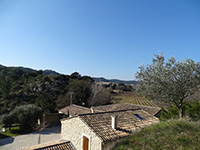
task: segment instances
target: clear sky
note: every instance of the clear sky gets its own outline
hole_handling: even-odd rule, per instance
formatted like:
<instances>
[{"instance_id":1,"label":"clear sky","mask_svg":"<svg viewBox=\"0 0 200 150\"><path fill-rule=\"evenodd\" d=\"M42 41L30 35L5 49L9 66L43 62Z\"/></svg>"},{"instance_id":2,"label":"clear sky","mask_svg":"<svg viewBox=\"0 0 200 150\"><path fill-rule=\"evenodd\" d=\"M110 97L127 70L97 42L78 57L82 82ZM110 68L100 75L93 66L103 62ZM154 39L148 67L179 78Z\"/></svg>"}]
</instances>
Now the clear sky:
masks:
<instances>
[{"instance_id":1,"label":"clear sky","mask_svg":"<svg viewBox=\"0 0 200 150\"><path fill-rule=\"evenodd\" d=\"M116 78L118 79L131 80L135 79L135 74L138 70L138 67L142 65L151 64L155 54L162 52L167 59L173 56L178 60L182 60L189 58L200 62L200 0L0 0L0 64L7 66L20 66L29 67L35 69L50 69L65 74L70 74L76 71L83 75L88 75L94 77Z\"/></svg>"}]
</instances>

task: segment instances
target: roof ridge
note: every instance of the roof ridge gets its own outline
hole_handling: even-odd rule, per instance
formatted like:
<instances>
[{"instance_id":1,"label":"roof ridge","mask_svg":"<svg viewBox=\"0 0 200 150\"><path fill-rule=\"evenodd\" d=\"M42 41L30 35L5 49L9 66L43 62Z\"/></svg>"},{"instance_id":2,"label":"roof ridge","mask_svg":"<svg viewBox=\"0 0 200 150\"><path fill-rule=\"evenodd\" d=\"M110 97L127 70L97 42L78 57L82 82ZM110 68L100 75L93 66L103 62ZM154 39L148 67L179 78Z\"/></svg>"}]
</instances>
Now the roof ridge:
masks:
<instances>
[{"instance_id":1,"label":"roof ridge","mask_svg":"<svg viewBox=\"0 0 200 150\"><path fill-rule=\"evenodd\" d=\"M81 108L90 110L91 109L87 107L74 104L72 104L73 106ZM70 104L69 106L71 106Z\"/></svg>"},{"instance_id":2,"label":"roof ridge","mask_svg":"<svg viewBox=\"0 0 200 150\"><path fill-rule=\"evenodd\" d=\"M49 146L44 145L40 147L35 149L36 150L40 150L42 148L46 148L59 145L66 143L69 143L71 146L71 142L69 141L65 141L61 140L57 143L53 144L54 143L47 145ZM41 145L42 145L42 144L41 143Z\"/></svg>"},{"instance_id":3,"label":"roof ridge","mask_svg":"<svg viewBox=\"0 0 200 150\"><path fill-rule=\"evenodd\" d=\"M90 110L90 108L78 105L74 104L70 105L69 105L59 109L60 110L64 109L68 107L72 106L84 109Z\"/></svg>"},{"instance_id":4,"label":"roof ridge","mask_svg":"<svg viewBox=\"0 0 200 150\"><path fill-rule=\"evenodd\" d=\"M32 149L37 150L44 148L46 148L59 145L69 143L72 147L72 145L71 141L65 140L54 140L56 141L51 141L44 143L33 145L28 146L17 149L18 150Z\"/></svg>"},{"instance_id":5,"label":"roof ridge","mask_svg":"<svg viewBox=\"0 0 200 150\"><path fill-rule=\"evenodd\" d=\"M82 114L78 114L78 116L82 116L91 115L101 114L110 113L120 112L131 111L142 110L139 108L135 108L137 109L124 109L120 110L106 111L100 112L90 113Z\"/></svg>"}]
</instances>

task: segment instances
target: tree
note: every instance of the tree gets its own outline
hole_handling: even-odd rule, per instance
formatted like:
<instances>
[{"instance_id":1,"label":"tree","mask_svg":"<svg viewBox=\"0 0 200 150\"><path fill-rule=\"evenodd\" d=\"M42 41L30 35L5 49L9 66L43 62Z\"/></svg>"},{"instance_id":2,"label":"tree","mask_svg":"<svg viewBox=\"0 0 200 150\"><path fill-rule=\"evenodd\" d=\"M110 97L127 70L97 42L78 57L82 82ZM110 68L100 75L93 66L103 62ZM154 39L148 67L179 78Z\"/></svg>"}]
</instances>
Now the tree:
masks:
<instances>
[{"instance_id":1,"label":"tree","mask_svg":"<svg viewBox=\"0 0 200 150\"><path fill-rule=\"evenodd\" d=\"M29 129L34 126L37 122L37 120L41 114L41 112L42 112L40 108L32 104L27 104L29 105L22 105L17 107L8 114L3 116L2 118L2 122L5 127L11 127L11 125L15 123L20 124L22 129Z\"/></svg>"},{"instance_id":2,"label":"tree","mask_svg":"<svg viewBox=\"0 0 200 150\"><path fill-rule=\"evenodd\" d=\"M8 126L11 131L11 127L14 122L15 118L13 114L14 113L8 113L10 114L6 114L2 115L1 120L2 125L3 123L3 127L7 128Z\"/></svg>"},{"instance_id":3,"label":"tree","mask_svg":"<svg viewBox=\"0 0 200 150\"><path fill-rule=\"evenodd\" d=\"M110 101L110 93L106 88L99 84L93 83L91 87L92 88L91 97L88 102L89 106L96 106L108 104Z\"/></svg>"},{"instance_id":4,"label":"tree","mask_svg":"<svg viewBox=\"0 0 200 150\"><path fill-rule=\"evenodd\" d=\"M169 102L173 102L178 109L179 111L179 117L182 118L183 114L183 104L187 97L194 93L194 92L198 90L200 83L200 63L195 63L192 59L188 59L183 62L179 61L176 61L174 57L171 57L166 63L164 57L161 53L160 55L155 55L155 59L153 59L153 63L150 65L144 66L144 65L140 67L140 71L136 73L136 77L139 81L138 87L138 90L148 96L157 100L164 100Z\"/></svg>"},{"instance_id":5,"label":"tree","mask_svg":"<svg viewBox=\"0 0 200 150\"><path fill-rule=\"evenodd\" d=\"M77 79L81 78L81 75L77 72L75 72L71 74L70 77L72 79Z\"/></svg>"},{"instance_id":6,"label":"tree","mask_svg":"<svg viewBox=\"0 0 200 150\"><path fill-rule=\"evenodd\" d=\"M88 106L87 101L90 95L91 91L91 83L87 81L75 79L74 79L70 81L67 87L68 91L69 97L70 99L70 95L69 93L72 92L73 92L73 96L72 100L73 98L72 104L83 105Z\"/></svg>"},{"instance_id":7,"label":"tree","mask_svg":"<svg viewBox=\"0 0 200 150\"><path fill-rule=\"evenodd\" d=\"M38 107L32 104L27 104L29 105L22 105L15 108L11 113L13 113L16 118L16 123L18 123L22 125L22 129L29 129L34 126L35 126L35 123L36 125L38 119L41 114L42 113L41 108Z\"/></svg>"},{"instance_id":8,"label":"tree","mask_svg":"<svg viewBox=\"0 0 200 150\"><path fill-rule=\"evenodd\" d=\"M41 110L45 113L52 113L56 112L56 104L54 99L52 95L46 92L41 92L38 94L38 98L36 100L35 104L41 108L43 109Z\"/></svg>"}]
</instances>

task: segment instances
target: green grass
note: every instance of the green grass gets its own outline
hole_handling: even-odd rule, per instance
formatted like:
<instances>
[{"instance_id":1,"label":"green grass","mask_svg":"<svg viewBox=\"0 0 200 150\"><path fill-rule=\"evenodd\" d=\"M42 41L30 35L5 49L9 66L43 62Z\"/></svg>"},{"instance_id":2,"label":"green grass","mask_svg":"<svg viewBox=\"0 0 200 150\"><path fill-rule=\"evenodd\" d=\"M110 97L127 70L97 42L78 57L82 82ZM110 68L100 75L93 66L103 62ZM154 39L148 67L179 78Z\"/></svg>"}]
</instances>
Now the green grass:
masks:
<instances>
[{"instance_id":1,"label":"green grass","mask_svg":"<svg viewBox=\"0 0 200 150\"><path fill-rule=\"evenodd\" d=\"M120 143L118 143L114 150L195 150L200 149L200 122L193 122L186 119L181 119L183 120L170 120L154 125L148 127L143 129L142 131L126 139Z\"/></svg>"},{"instance_id":2,"label":"green grass","mask_svg":"<svg viewBox=\"0 0 200 150\"><path fill-rule=\"evenodd\" d=\"M24 134L32 132L29 130L22 130L21 131L20 126L15 126L10 128L12 129L10 131L9 128L6 128L6 131L1 133L0 134L0 139L10 137L12 137Z\"/></svg>"}]
</instances>

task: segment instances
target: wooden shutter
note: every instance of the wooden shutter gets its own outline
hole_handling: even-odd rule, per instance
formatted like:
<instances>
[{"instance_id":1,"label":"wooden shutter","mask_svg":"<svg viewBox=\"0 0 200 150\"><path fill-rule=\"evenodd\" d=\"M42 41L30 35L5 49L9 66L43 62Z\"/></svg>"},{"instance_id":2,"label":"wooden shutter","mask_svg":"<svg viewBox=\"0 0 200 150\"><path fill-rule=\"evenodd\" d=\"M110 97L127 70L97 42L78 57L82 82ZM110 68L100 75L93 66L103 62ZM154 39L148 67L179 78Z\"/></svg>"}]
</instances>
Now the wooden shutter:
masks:
<instances>
[{"instance_id":1,"label":"wooden shutter","mask_svg":"<svg viewBox=\"0 0 200 150\"><path fill-rule=\"evenodd\" d=\"M83 150L89 150L89 139L87 137L83 136Z\"/></svg>"}]
</instances>

